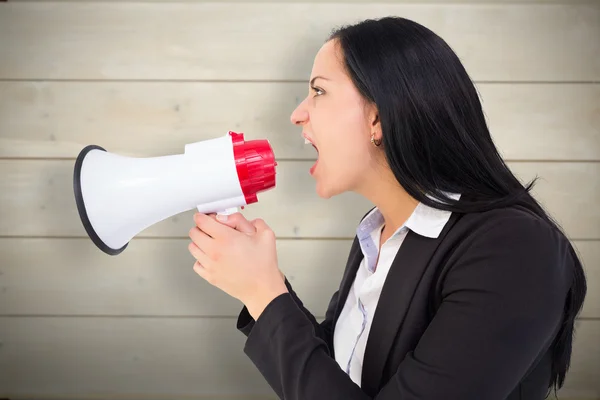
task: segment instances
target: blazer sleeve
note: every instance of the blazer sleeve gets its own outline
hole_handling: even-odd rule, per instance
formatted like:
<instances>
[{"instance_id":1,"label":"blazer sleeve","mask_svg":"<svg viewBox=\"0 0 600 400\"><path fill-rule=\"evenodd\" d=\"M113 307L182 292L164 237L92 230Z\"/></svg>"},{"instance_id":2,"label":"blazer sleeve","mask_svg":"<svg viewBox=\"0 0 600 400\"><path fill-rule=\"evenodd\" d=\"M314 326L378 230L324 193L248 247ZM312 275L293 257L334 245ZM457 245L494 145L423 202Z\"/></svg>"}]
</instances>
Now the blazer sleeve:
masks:
<instances>
[{"instance_id":1,"label":"blazer sleeve","mask_svg":"<svg viewBox=\"0 0 600 400\"><path fill-rule=\"evenodd\" d=\"M334 313L337 305L338 291L333 294L331 298L325 314L325 319L320 324L316 319L312 313L308 310L292 288L291 284L286 277L285 282L287 288L290 296L298 308L302 311L313 327L315 336L325 342L328 352L332 355L333 345L333 323ZM256 323L246 307L244 306L239 314L237 322L237 329L241 331L244 335L248 337Z\"/></svg>"},{"instance_id":2,"label":"blazer sleeve","mask_svg":"<svg viewBox=\"0 0 600 400\"><path fill-rule=\"evenodd\" d=\"M505 399L539 356L549 345L560 323L571 271L567 262L568 250L564 241L540 222L531 219L515 218L496 222L485 232L475 232L469 244L460 250L449 266L442 290L443 298L441 304L415 349L407 354L394 375L373 399L379 400L440 400L444 399L487 400ZM371 399L347 375L330 355L327 342L320 337L312 320L290 293L284 293L273 300L256 321L246 340L244 351L280 398L288 400L356 400Z\"/></svg>"}]
</instances>

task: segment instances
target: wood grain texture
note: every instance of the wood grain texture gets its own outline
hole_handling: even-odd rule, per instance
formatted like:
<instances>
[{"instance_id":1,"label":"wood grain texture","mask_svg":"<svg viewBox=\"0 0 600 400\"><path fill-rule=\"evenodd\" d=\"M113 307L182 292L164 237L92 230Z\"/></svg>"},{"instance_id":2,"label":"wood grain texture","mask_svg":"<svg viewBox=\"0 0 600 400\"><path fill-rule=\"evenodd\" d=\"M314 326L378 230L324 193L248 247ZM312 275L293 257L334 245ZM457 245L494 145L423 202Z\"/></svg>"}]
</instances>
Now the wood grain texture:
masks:
<instances>
[{"instance_id":1,"label":"wood grain texture","mask_svg":"<svg viewBox=\"0 0 600 400\"><path fill-rule=\"evenodd\" d=\"M289 123L290 114L306 93L314 56L333 27L367 18L398 15L419 21L442 36L456 51L477 85L494 139L512 169L526 181L538 174L542 177L534 192L564 227L582 256L588 281L588 295L576 330L573 364L560 400L600 400L600 210L600 3L596 0L387 0L279 1L229 0L224 2L152 0L119 2L114 0L36 1L18 0L0 4L0 368L0 399L119 399L276 400L274 394L243 352L244 336L234 328L241 303L203 281L192 270L193 259L186 249L192 212L178 214L143 231L118 258L102 254L87 237L77 214L72 189L73 159L85 145L94 143L126 156L154 156L182 153L185 144L234 131L244 132L246 139L269 138L279 161L277 190L258 195L260 202L243 210L247 218L263 217L276 233L280 266L307 307L320 319L341 278L356 225L371 204L350 192L327 201L319 198L308 170L316 153L300 139L300 130Z\"/></svg>"},{"instance_id":2,"label":"wood grain texture","mask_svg":"<svg viewBox=\"0 0 600 400\"><path fill-rule=\"evenodd\" d=\"M0 208L4 214L0 221L0 236L87 236L79 218L73 193L73 160L0 160ZM258 194L259 200L242 211L248 219L263 218L279 237L304 238L353 238L358 221L373 205L365 199L352 191L324 200L316 194L314 181L308 172L312 161L285 161L278 164L276 189ZM555 217L572 239L600 239L600 211L596 205L600 199L600 163L513 162L508 165L522 181L529 181L537 175L540 179L533 192ZM151 226L140 233L139 237L150 236L186 237L192 222L193 209L166 219Z\"/></svg>"},{"instance_id":3,"label":"wood grain texture","mask_svg":"<svg viewBox=\"0 0 600 400\"><path fill-rule=\"evenodd\" d=\"M83 399L96 397L140 399L213 397L224 396L272 395L272 391L259 373L243 352L244 336L235 329L235 319L155 318L39 318L24 317L13 318L3 317L0 321L0 395L7 397L31 396L39 399L48 396ZM597 378L597 372L600 367L600 351L597 340L600 335L600 321L579 321L571 370L564 389L559 398L597 398L600 394L600 382Z\"/></svg>"},{"instance_id":4,"label":"wood grain texture","mask_svg":"<svg viewBox=\"0 0 600 400\"><path fill-rule=\"evenodd\" d=\"M102 253L87 239L70 239L30 238L14 239L2 238L0 242L0 315L107 316L194 316L198 317L237 316L241 303L201 279L191 268L194 261L187 249L188 239L134 239L126 250L117 257L109 257ZM323 317L331 297L338 288L352 240L280 240L277 246L280 267L307 308L316 315ZM600 318L600 241L574 241L583 261L588 283L588 294L580 318Z\"/></svg>"},{"instance_id":5,"label":"wood grain texture","mask_svg":"<svg viewBox=\"0 0 600 400\"><path fill-rule=\"evenodd\" d=\"M290 115L299 102L307 95L307 85L303 83L259 82L245 83L215 82L25 82L3 81L0 87L0 157L75 157L86 144L98 144L115 153L132 156L156 156L182 153L185 144L218 136L231 130L244 132L246 139L268 138L278 159L314 159L316 154L312 146L306 146L300 136L301 129L291 124ZM600 85L580 84L483 84L477 84L493 138L504 157L509 160L600 160Z\"/></svg>"},{"instance_id":6,"label":"wood grain texture","mask_svg":"<svg viewBox=\"0 0 600 400\"><path fill-rule=\"evenodd\" d=\"M569 398L596 399L600 399L600 381L598 378L598 371L600 371L600 345L598 345L600 336L600 320L578 321L577 322L573 345L572 364L570 368L569 374L566 379L564 390L559 393L558 399Z\"/></svg>"},{"instance_id":7,"label":"wood grain texture","mask_svg":"<svg viewBox=\"0 0 600 400\"><path fill-rule=\"evenodd\" d=\"M333 28L360 20L395 15L415 20L435 31L453 47L473 78L478 81L598 81L600 74L600 6L591 4L433 4L349 3L340 8L340 4L290 3L283 4L253 3L141 3L137 2L21 3L4 3L0 15L0 79L74 79L265 80L305 80L309 77L314 56Z\"/></svg>"},{"instance_id":8,"label":"wood grain texture","mask_svg":"<svg viewBox=\"0 0 600 400\"><path fill-rule=\"evenodd\" d=\"M132 398L149 398L205 397L261 395L272 394L267 384L243 352L244 336L236 330L235 319L69 318L0 318L0 391L7 397L24 395L39 398L49 395L84 398L88 395L110 397L114 395Z\"/></svg>"},{"instance_id":9,"label":"wood grain texture","mask_svg":"<svg viewBox=\"0 0 600 400\"><path fill-rule=\"evenodd\" d=\"M233 316L238 314L241 303L206 282L192 270L194 260L187 250L189 239L134 239L125 251L117 257L110 257L101 252L87 239L5 239L0 239L0 315L42 315L193 316ZM278 240L277 248L280 267L308 308L318 315L324 316L330 298L339 285L352 240Z\"/></svg>"}]
</instances>

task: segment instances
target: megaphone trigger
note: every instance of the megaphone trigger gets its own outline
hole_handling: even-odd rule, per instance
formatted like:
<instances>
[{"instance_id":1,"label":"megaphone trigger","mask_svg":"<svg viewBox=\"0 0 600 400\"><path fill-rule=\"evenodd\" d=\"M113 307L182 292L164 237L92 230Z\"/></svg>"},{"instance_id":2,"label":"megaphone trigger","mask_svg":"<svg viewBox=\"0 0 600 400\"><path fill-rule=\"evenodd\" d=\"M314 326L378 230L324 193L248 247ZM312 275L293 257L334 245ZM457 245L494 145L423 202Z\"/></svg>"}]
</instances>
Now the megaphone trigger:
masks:
<instances>
[{"instance_id":1,"label":"megaphone trigger","mask_svg":"<svg viewBox=\"0 0 600 400\"><path fill-rule=\"evenodd\" d=\"M220 215L230 215L235 213L238 212L238 208L236 207L232 207L224 210L219 211L215 214Z\"/></svg>"}]
</instances>

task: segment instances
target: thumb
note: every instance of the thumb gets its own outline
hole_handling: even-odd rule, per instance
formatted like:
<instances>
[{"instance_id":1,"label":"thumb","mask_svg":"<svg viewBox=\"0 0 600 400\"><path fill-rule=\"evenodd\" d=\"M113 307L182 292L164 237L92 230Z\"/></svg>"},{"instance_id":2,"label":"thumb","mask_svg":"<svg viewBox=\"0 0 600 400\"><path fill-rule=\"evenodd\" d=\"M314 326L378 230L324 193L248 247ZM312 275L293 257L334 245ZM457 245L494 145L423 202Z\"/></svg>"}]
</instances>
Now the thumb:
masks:
<instances>
[{"instance_id":1,"label":"thumb","mask_svg":"<svg viewBox=\"0 0 600 400\"><path fill-rule=\"evenodd\" d=\"M216 219L223 224L224 224L245 234L252 235L256 233L256 229L254 225L247 220L241 213L237 212L230 215L216 215Z\"/></svg>"}]
</instances>

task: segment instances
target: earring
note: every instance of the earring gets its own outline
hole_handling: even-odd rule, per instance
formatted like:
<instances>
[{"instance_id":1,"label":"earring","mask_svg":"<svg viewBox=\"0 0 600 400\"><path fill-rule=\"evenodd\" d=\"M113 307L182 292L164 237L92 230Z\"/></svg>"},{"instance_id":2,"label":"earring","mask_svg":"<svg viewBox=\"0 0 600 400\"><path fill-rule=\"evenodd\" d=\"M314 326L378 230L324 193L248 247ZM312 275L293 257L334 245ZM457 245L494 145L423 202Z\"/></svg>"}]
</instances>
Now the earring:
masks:
<instances>
[{"instance_id":1,"label":"earring","mask_svg":"<svg viewBox=\"0 0 600 400\"><path fill-rule=\"evenodd\" d=\"M377 147L381 145L382 140L375 140L374 135L375 134L372 134L371 139L371 143Z\"/></svg>"}]
</instances>

